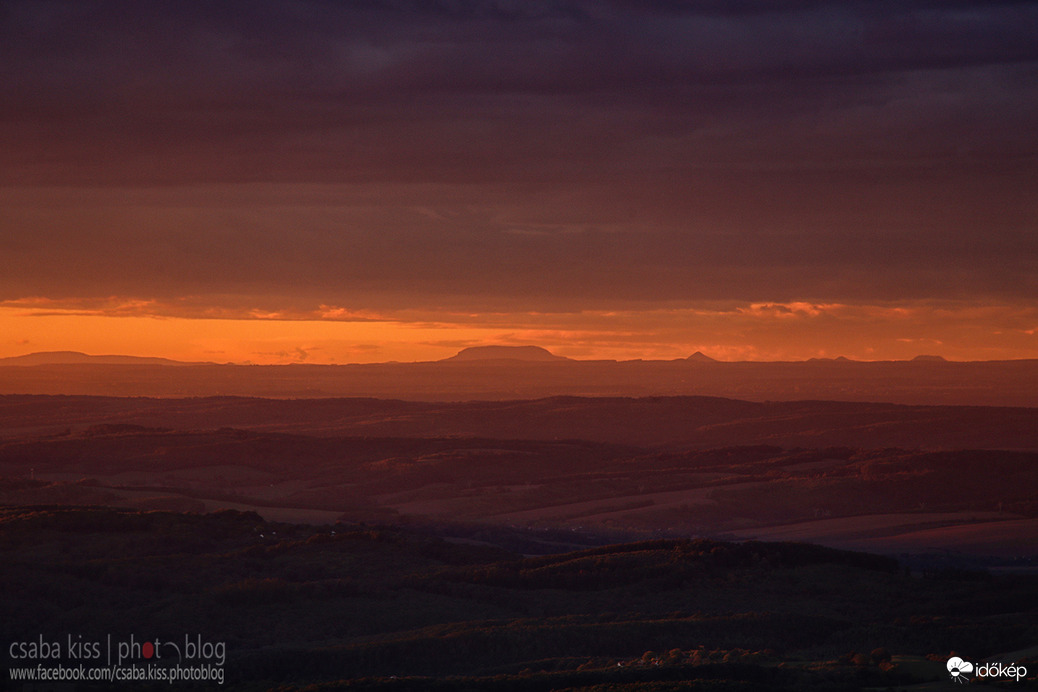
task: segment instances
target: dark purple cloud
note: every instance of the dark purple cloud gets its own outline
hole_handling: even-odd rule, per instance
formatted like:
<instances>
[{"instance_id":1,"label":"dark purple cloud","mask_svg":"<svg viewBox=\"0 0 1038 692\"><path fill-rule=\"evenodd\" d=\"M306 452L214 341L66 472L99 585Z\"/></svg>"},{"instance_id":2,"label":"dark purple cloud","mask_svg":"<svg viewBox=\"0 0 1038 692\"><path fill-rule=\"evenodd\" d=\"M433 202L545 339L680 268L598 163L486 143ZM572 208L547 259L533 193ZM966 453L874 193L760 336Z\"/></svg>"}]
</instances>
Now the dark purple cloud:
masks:
<instances>
[{"instance_id":1,"label":"dark purple cloud","mask_svg":"<svg viewBox=\"0 0 1038 692\"><path fill-rule=\"evenodd\" d=\"M0 180L7 205L0 212L0 247L17 261L0 282L0 298L40 295L265 294L289 301L341 300L523 304L712 299L759 300L987 297L1016 301L1036 295L1038 150L1038 5L1026 2L632 2L463 0L435 2L13 2L0 5ZM51 187L110 188L86 194ZM132 190L166 189L139 199Z\"/></svg>"},{"instance_id":2,"label":"dark purple cloud","mask_svg":"<svg viewBox=\"0 0 1038 692\"><path fill-rule=\"evenodd\" d=\"M1038 10L1026 3L770 3L771 11L753 11L742 3L725 12L717 3L534 3L478 2L240 3L16 2L6 4L3 25L3 115L9 129L5 180L32 183L53 180L194 182L201 180L485 179L489 174L507 180L556 163L568 179L595 174L579 162L607 160L610 146L631 146L652 137L701 134L709 148L689 164L736 161L787 163L784 136L810 147L815 125L831 158L862 147L906 157L898 134L912 135L923 120L937 127L931 142L911 140L918 155L938 155L986 115L988 149L998 156L1035 141L1024 125L1036 110L1034 87ZM759 138L733 150L728 138L762 126ZM862 122L824 122L887 105L887 112L863 113Z\"/></svg>"}]
</instances>

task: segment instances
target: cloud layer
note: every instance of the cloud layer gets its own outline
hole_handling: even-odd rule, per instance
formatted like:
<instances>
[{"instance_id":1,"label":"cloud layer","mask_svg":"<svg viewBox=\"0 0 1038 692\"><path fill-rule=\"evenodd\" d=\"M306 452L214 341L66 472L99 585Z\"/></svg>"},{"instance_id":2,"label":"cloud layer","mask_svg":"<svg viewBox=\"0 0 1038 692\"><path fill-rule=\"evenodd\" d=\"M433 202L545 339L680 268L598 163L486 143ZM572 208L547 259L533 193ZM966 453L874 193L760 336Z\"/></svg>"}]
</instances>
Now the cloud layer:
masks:
<instances>
[{"instance_id":1,"label":"cloud layer","mask_svg":"<svg viewBox=\"0 0 1038 692\"><path fill-rule=\"evenodd\" d=\"M104 299L199 303L212 310L311 311L328 304L350 310L574 311L692 306L702 301L860 303L951 300L1011 305L1034 302L1038 278L1038 7L1028 2L716 2L708 0L511 2L507 0L232 2L214 4L12 0L0 7L0 247L7 265L0 279L0 299Z\"/></svg>"}]
</instances>

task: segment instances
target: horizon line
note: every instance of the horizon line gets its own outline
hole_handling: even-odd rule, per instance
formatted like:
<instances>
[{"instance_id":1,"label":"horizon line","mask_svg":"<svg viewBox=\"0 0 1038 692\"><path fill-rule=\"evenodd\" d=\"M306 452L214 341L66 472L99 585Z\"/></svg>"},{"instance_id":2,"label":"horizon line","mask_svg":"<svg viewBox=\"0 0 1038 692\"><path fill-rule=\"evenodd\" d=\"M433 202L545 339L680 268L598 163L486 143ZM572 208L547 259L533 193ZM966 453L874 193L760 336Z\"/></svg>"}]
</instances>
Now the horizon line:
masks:
<instances>
[{"instance_id":1,"label":"horizon line","mask_svg":"<svg viewBox=\"0 0 1038 692\"><path fill-rule=\"evenodd\" d=\"M905 359L884 359L866 360L841 356L783 360L727 360L715 358L698 351L689 356L665 359L655 358L637 358L623 359L591 358L587 359L558 356L546 348L534 345L483 345L463 348L454 355L442 359L405 361L395 360L372 362L322 362L303 360L281 363L254 363L250 361L187 361L157 356L143 356L124 354L93 354L80 351L66 350L39 351L0 358L0 367L33 367L51 365L152 365L168 367L185 366L233 366L272 367L298 365L325 366L359 366L432 364L436 363L467 364L496 361L508 361L527 364L603 363L667 363L686 362L697 365L755 363L766 364L770 363L783 364L821 362L834 363L967 363L1017 362L1038 360L1034 358L984 359L978 360L956 360L933 354L921 354ZM503 349L537 349L551 356L551 360L502 356L465 359L456 359L463 353L484 348ZM9 361L23 361L38 357L55 356L60 355L90 359L82 362L61 362L15 363ZM145 363L105 363L89 362L104 359L120 359L130 361L150 361Z\"/></svg>"}]
</instances>

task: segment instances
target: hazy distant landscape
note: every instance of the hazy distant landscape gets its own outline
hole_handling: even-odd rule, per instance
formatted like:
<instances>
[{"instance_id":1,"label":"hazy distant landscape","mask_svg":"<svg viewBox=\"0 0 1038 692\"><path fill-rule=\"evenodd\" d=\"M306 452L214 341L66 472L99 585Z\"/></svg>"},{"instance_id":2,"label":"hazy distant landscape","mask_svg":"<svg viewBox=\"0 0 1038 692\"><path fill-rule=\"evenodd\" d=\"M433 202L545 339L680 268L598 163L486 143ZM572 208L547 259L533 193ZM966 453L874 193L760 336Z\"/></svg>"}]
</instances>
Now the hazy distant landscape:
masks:
<instances>
[{"instance_id":1,"label":"hazy distant landscape","mask_svg":"<svg viewBox=\"0 0 1038 692\"><path fill-rule=\"evenodd\" d=\"M1038 486L1038 409L1018 407L912 406L871 403L806 401L754 402L709 397L599 398L563 397L508 401L424 402L376 399L271 399L216 397L173 399L8 395L0 397L0 475L24 479L5 491L4 501L17 504L102 503L128 507L201 511L228 508L255 511L271 520L328 522L340 519L416 524L447 523L614 532L618 537L659 535L795 539L895 553L961 552L963 559L1038 555L1033 489Z\"/></svg>"},{"instance_id":2,"label":"hazy distant landscape","mask_svg":"<svg viewBox=\"0 0 1038 692\"><path fill-rule=\"evenodd\" d=\"M12 639L27 627L49 633L120 631L133 622L160 633L199 628L232 647L225 671L237 689L467 689L678 689L688 679L724 690L885 687L941 680L948 653L965 649L992 660L1033 661L1038 628L1032 599L1038 588L1038 407L950 406L931 403L962 394L925 387L930 368L963 368L972 377L1005 369L1033 376L1034 363L968 364L925 361L894 363L720 364L697 359L688 363L591 364L601 368L681 369L693 380L705 369L744 365L774 372L775 401L699 396L562 396L431 401L405 398L208 396L212 382L192 379L192 371L253 373L257 383L285 385L282 370L320 390L359 385L330 368L147 364L128 362L15 365L0 367L3 386L64 371L93 395L0 394L0 548L6 555L5 635ZM446 392L474 391L492 377L526 384L581 364L525 351L531 358L463 357L443 363L371 366L387 392L407 389L406 369L429 368ZM823 368L902 367L904 397L932 401L925 404L798 400L801 383L778 375L806 367L816 387L827 388ZM141 397L170 371L184 374L182 398ZM103 396L113 386L138 387L135 397ZM862 377L860 392L878 385ZM50 606L53 590L68 594Z\"/></svg>"},{"instance_id":3,"label":"hazy distant landscape","mask_svg":"<svg viewBox=\"0 0 1038 692\"><path fill-rule=\"evenodd\" d=\"M0 445L1 502L20 505L89 504L199 512L227 508L253 512L272 520L326 524L341 520L412 525L458 525L457 530L479 533L474 527L561 529L616 537L679 536L797 540L964 563L1032 565L1038 552L1038 507L1032 490L1038 485L1038 451L924 450L918 448L739 444L738 427L726 446L704 447L679 443L654 445L569 439L527 431L528 439L432 435L397 437L358 437L290 435L231 428L198 431L146 428L130 424L99 424L76 433L39 437L5 438ZM595 415L595 402L579 402L586 414ZM825 445L841 441L836 431Z\"/></svg>"}]
</instances>

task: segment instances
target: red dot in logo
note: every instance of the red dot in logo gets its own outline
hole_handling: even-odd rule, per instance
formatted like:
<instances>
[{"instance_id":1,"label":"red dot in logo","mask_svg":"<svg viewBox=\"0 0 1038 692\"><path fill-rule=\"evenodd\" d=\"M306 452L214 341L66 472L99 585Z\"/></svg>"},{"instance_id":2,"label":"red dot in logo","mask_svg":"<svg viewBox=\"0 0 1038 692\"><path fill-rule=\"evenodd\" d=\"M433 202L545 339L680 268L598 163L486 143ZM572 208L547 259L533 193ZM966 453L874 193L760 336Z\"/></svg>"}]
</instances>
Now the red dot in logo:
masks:
<instances>
[{"instance_id":1,"label":"red dot in logo","mask_svg":"<svg viewBox=\"0 0 1038 692\"><path fill-rule=\"evenodd\" d=\"M154 655L154 645L150 642L144 642L141 648L142 654L144 658L149 659Z\"/></svg>"}]
</instances>

